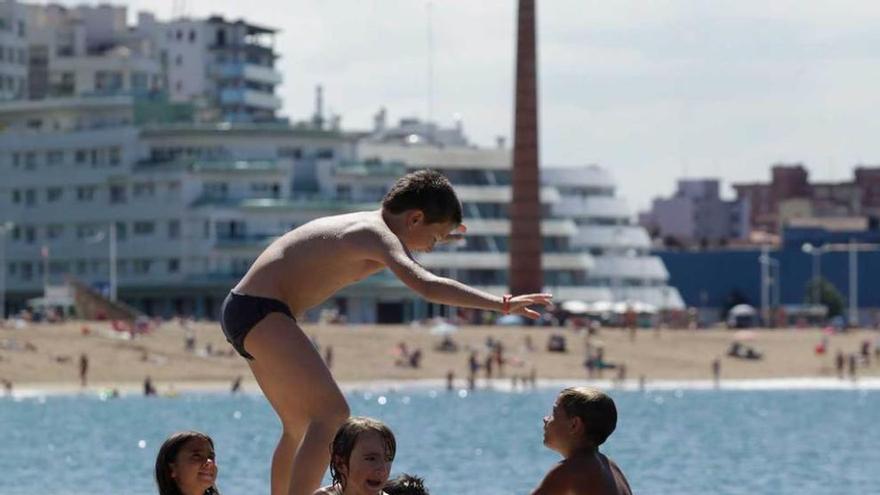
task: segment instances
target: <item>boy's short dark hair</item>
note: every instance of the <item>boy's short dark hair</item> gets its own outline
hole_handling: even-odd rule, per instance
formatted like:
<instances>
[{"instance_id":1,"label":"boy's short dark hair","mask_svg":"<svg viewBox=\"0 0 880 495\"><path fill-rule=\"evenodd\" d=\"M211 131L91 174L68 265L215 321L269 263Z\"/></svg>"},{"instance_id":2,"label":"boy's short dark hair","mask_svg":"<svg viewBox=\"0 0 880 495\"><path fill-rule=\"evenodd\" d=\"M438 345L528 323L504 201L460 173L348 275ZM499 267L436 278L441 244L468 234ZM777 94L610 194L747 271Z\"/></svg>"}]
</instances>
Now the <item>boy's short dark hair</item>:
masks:
<instances>
[{"instance_id":1,"label":"boy's short dark hair","mask_svg":"<svg viewBox=\"0 0 880 495\"><path fill-rule=\"evenodd\" d=\"M424 480L419 477L407 474L402 474L388 482L384 488L384 492L388 495L430 495L424 484Z\"/></svg>"},{"instance_id":2,"label":"boy's short dark hair","mask_svg":"<svg viewBox=\"0 0 880 495\"><path fill-rule=\"evenodd\" d=\"M426 222L430 224L445 222L451 222L458 226L462 221L462 211L461 204L457 197L449 180L439 172L425 169L410 173L398 179L383 199L382 208L394 214L398 214L408 210L417 209L424 213Z\"/></svg>"},{"instance_id":3,"label":"boy's short dark hair","mask_svg":"<svg viewBox=\"0 0 880 495\"><path fill-rule=\"evenodd\" d=\"M382 439L385 447L385 453L388 461L393 461L396 454L396 440L390 428L379 420L367 417L350 417L338 430L330 446L330 472L333 485L344 488L346 480L340 468L349 464L351 455L357 441L361 434L369 432L377 433Z\"/></svg>"},{"instance_id":4,"label":"boy's short dark hair","mask_svg":"<svg viewBox=\"0 0 880 495\"><path fill-rule=\"evenodd\" d=\"M573 387L564 389L559 395L558 404L569 417L579 417L583 422L585 429L585 435L598 446L605 442L616 428L617 416L616 406L610 396L597 389L586 387Z\"/></svg>"}]
</instances>

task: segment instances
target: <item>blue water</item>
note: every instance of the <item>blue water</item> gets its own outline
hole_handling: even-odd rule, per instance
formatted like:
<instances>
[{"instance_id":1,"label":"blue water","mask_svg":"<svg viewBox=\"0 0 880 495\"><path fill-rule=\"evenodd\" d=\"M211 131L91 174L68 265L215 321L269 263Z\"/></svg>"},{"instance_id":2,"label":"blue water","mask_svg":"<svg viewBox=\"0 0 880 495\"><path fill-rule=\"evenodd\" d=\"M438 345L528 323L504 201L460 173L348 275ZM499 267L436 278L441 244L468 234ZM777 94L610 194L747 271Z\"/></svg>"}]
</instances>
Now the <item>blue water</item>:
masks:
<instances>
[{"instance_id":1,"label":"blue water","mask_svg":"<svg viewBox=\"0 0 880 495\"><path fill-rule=\"evenodd\" d=\"M619 427L602 449L619 463L637 494L809 494L880 493L880 390L802 391L686 391L611 392L619 408ZM269 464L280 426L263 396L194 394L177 398L126 397L103 401L94 397L58 397L0 400L0 494L155 494L152 470L158 446L173 431L190 428L205 431L214 437L220 471L218 485L225 495L268 493ZM423 475L433 495L478 493L482 495L528 493L558 457L541 445L541 419L552 403L556 389L517 393L479 390L468 394L424 389L383 393L364 392L348 394L353 413L378 417L390 425L398 438L398 455L392 471Z\"/></svg>"}]
</instances>

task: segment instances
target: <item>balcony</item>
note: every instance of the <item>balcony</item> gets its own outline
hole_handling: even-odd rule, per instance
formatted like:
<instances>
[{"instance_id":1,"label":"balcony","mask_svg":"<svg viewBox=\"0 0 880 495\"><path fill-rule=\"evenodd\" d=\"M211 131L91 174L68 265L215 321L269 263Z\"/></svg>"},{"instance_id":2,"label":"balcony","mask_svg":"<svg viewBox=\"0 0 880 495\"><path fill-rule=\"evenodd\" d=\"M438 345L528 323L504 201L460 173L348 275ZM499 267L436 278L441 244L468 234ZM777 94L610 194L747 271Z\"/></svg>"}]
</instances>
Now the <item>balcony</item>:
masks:
<instances>
[{"instance_id":1,"label":"balcony","mask_svg":"<svg viewBox=\"0 0 880 495\"><path fill-rule=\"evenodd\" d=\"M253 64L233 63L219 64L213 68L213 73L216 77L223 78L240 78L266 84L276 85L282 83L282 77L281 73L273 68L261 66Z\"/></svg>"},{"instance_id":2,"label":"balcony","mask_svg":"<svg viewBox=\"0 0 880 495\"><path fill-rule=\"evenodd\" d=\"M225 89L220 92L220 101L222 105L242 105L264 109L279 110L282 105L281 99L273 94L245 89L234 89Z\"/></svg>"}]
</instances>

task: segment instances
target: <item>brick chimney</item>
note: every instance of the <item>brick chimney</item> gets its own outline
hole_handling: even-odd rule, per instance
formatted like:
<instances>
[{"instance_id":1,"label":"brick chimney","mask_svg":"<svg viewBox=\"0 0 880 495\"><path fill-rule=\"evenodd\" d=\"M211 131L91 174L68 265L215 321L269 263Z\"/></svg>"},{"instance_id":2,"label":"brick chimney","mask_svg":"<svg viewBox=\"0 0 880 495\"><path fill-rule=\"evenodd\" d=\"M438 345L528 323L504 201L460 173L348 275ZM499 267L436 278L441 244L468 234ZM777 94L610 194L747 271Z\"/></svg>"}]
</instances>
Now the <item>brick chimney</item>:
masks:
<instances>
[{"instance_id":1,"label":"brick chimney","mask_svg":"<svg viewBox=\"0 0 880 495\"><path fill-rule=\"evenodd\" d=\"M512 201L510 205L511 230L510 243L509 291L513 294L543 292L541 220L541 207L539 198L540 180L538 158L538 123L536 29L535 0L519 0L518 14L516 73L514 146L512 184Z\"/></svg>"}]
</instances>

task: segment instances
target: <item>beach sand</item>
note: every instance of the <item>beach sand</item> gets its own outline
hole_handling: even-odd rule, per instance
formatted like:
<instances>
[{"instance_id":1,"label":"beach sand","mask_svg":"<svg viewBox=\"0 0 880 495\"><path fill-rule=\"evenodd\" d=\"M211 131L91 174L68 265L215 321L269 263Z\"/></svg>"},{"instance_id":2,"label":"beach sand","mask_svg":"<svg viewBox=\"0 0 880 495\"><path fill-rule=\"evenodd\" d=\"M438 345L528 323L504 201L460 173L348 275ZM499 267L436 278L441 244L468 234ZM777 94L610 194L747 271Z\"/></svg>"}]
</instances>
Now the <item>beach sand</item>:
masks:
<instances>
[{"instance_id":1,"label":"beach sand","mask_svg":"<svg viewBox=\"0 0 880 495\"><path fill-rule=\"evenodd\" d=\"M245 360L233 353L215 322L194 323L190 325L195 336L197 353L184 350L185 330L177 321L167 322L151 333L132 338L111 330L108 322L69 322L61 324L31 324L23 328L0 328L0 379L11 380L16 389L29 388L61 392L80 390L79 361L81 353L88 356L88 389L113 388L131 392L141 390L144 379L149 375L160 390L175 389L227 390L237 376L243 377L243 389L253 391L257 389ZM458 352L441 352L434 350L442 337L431 333L429 327L384 325L374 326L304 324L305 331L316 341L323 356L328 346L333 348L332 372L339 382L436 380L441 385L450 370L461 385L467 376L469 349L478 350L481 362L487 357L485 342L488 336L503 342L507 363L503 370L503 379L509 381L513 375L528 375L533 367L539 379L585 379L585 331L544 327L527 328L480 326L462 327L451 336L459 346ZM639 329L633 342L627 330L607 328L590 338L593 346L603 346L606 361L626 365L626 379L633 382L644 376L648 382L660 380L712 380L711 362L720 358L722 379L837 378L833 359L838 350L846 354L857 353L863 340L870 341L872 354L879 331L861 330L829 336L829 350L822 356L813 351L824 335L817 329L757 330L745 343L762 353L764 359L753 361L724 356L736 332L722 329L703 330ZM405 342L409 349L422 349L421 365L418 369L395 365L397 343ZM566 337L568 353L547 353L546 344L550 333L560 333ZM880 366L872 355L870 365L858 367L858 376L880 378ZM524 349L525 338L529 335L536 349L530 353ZM601 378L613 379L618 371L608 368ZM213 356L205 353L206 344L212 346Z\"/></svg>"}]
</instances>

